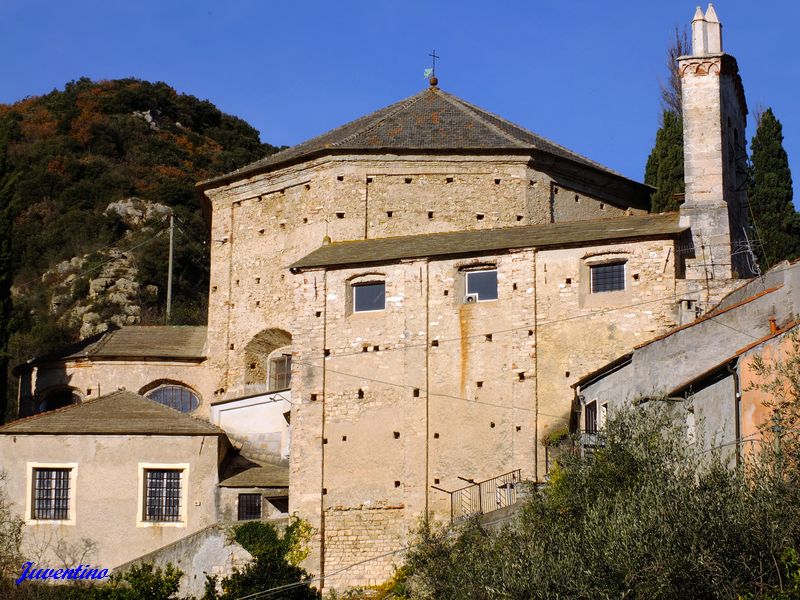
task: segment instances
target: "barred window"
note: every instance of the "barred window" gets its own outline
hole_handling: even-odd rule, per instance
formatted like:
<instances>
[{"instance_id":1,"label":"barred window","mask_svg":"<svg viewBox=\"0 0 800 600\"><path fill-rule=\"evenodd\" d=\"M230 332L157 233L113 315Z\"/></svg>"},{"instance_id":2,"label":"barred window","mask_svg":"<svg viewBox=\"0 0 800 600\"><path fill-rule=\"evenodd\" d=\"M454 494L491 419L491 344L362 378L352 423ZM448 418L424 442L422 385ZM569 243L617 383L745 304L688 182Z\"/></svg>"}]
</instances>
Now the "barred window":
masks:
<instances>
[{"instance_id":1,"label":"barred window","mask_svg":"<svg viewBox=\"0 0 800 600\"><path fill-rule=\"evenodd\" d=\"M261 519L262 515L262 498L261 494L255 493L244 493L238 495L238 521Z\"/></svg>"},{"instance_id":2,"label":"barred window","mask_svg":"<svg viewBox=\"0 0 800 600\"><path fill-rule=\"evenodd\" d=\"M617 262L590 266L591 278L591 293L599 293L625 290L625 280L626 262Z\"/></svg>"},{"instance_id":3,"label":"barred window","mask_svg":"<svg viewBox=\"0 0 800 600\"><path fill-rule=\"evenodd\" d=\"M175 385L164 385L153 390L147 393L146 397L164 405L184 413L192 412L199 406L199 399L197 395L189 389L183 386Z\"/></svg>"},{"instance_id":4,"label":"barred window","mask_svg":"<svg viewBox=\"0 0 800 600\"><path fill-rule=\"evenodd\" d=\"M37 468L33 470L34 476L34 488L33 493L34 497L32 518L36 520L69 520L70 469L61 468L57 469Z\"/></svg>"},{"instance_id":5,"label":"barred window","mask_svg":"<svg viewBox=\"0 0 800 600\"><path fill-rule=\"evenodd\" d=\"M181 487L182 471L173 469L167 470L154 470L146 469L145 474L145 503L144 520L151 522L177 522L181 520Z\"/></svg>"}]
</instances>

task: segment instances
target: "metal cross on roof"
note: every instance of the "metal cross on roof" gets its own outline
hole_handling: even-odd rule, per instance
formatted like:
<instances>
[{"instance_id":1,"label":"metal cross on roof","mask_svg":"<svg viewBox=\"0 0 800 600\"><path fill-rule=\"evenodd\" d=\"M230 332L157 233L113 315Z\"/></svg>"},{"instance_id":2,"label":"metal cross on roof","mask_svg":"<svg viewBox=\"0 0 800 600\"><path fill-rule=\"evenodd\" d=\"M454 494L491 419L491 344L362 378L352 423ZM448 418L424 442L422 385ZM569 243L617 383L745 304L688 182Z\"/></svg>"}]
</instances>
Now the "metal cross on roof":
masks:
<instances>
[{"instance_id":1,"label":"metal cross on roof","mask_svg":"<svg viewBox=\"0 0 800 600\"><path fill-rule=\"evenodd\" d=\"M435 53L435 49L434 49L431 54L428 55L432 57L432 64L431 75L435 77L435 62L437 58L441 58Z\"/></svg>"}]
</instances>

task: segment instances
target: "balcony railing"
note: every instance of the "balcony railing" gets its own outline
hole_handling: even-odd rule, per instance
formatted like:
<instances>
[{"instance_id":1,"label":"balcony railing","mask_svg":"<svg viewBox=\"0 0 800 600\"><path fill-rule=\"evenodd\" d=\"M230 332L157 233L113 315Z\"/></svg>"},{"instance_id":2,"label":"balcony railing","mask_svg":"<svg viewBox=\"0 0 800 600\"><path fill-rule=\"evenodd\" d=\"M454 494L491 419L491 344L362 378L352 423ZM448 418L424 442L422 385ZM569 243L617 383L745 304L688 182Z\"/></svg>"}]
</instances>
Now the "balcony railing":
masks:
<instances>
[{"instance_id":1,"label":"balcony railing","mask_svg":"<svg viewBox=\"0 0 800 600\"><path fill-rule=\"evenodd\" d=\"M598 448L605 446L604 430L600 430L590 431L582 430L577 431L566 437L556 444L545 446L546 471L549 473L555 463L560 461L563 462L567 457L572 456L588 457Z\"/></svg>"},{"instance_id":2,"label":"balcony railing","mask_svg":"<svg viewBox=\"0 0 800 600\"><path fill-rule=\"evenodd\" d=\"M476 515L484 514L515 504L517 500L517 489L521 481L521 471L518 469L497 477L480 482L476 482L457 490L451 492L451 520L455 522L462 521Z\"/></svg>"}]
</instances>

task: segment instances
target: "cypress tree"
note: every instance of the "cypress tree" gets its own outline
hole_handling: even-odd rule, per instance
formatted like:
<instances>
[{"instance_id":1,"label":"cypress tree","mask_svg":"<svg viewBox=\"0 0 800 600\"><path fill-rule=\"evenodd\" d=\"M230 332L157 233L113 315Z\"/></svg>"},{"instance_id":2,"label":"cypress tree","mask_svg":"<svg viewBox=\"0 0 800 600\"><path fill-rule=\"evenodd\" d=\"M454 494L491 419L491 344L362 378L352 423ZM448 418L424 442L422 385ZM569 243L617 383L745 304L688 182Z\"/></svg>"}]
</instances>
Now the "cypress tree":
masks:
<instances>
[{"instance_id":1,"label":"cypress tree","mask_svg":"<svg viewBox=\"0 0 800 600\"><path fill-rule=\"evenodd\" d=\"M645 178L645 183L656 188L651 197L651 211L656 212L666 212L678 210L680 202L674 195L684 193L683 133L682 120L679 115L665 108L662 114L661 126L657 133L655 145L646 163Z\"/></svg>"},{"instance_id":2,"label":"cypress tree","mask_svg":"<svg viewBox=\"0 0 800 600\"><path fill-rule=\"evenodd\" d=\"M770 107L760 115L756 133L751 142L751 152L752 162L748 194L754 229L753 238L761 242L767 268L784 259L792 259L800 256L800 215L795 211L792 200L793 196L792 180L786 152L783 147L782 125L776 118Z\"/></svg>"}]
</instances>

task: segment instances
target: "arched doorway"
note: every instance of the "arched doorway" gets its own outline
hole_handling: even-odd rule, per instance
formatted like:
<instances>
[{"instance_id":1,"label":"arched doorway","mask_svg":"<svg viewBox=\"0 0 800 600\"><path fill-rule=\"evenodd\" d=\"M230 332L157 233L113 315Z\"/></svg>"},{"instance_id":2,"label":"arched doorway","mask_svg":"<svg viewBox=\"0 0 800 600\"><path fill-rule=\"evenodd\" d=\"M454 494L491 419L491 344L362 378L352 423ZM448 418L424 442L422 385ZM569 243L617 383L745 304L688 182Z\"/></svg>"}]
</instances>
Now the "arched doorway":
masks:
<instances>
[{"instance_id":1,"label":"arched doorway","mask_svg":"<svg viewBox=\"0 0 800 600\"><path fill-rule=\"evenodd\" d=\"M245 347L245 385L265 385L269 391L279 391L289 389L291 382L291 334L285 330L277 329L266 329L254 336Z\"/></svg>"}]
</instances>

